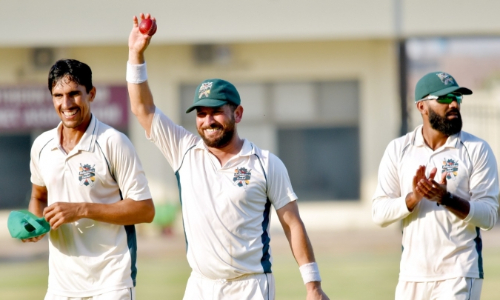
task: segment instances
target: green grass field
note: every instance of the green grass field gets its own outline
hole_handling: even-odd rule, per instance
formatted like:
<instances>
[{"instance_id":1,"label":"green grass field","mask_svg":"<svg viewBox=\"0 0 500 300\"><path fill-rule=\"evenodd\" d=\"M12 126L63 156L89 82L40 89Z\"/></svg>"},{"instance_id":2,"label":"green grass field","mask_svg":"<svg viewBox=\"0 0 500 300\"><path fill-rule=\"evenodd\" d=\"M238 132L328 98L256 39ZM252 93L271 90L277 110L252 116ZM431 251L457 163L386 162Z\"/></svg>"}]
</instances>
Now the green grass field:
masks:
<instances>
[{"instance_id":1,"label":"green grass field","mask_svg":"<svg viewBox=\"0 0 500 300\"><path fill-rule=\"evenodd\" d=\"M331 299L360 299L384 300L393 299L394 291L397 281L400 255L397 243L397 232L396 237L385 243L378 241L368 234L348 235L314 235L312 239L323 280L323 288ZM138 259L137 297L141 300L166 299L182 299L185 284L190 272L181 245L179 249L172 246L153 253L147 249ZM40 260L18 262L0 261L0 300L30 300L43 299L46 290L48 269L46 259ZM279 235L273 243L273 254L274 258L273 269L276 279L278 300L286 300L305 299L305 291L295 262L283 238ZM500 247L493 245L488 246L485 240L484 258L486 279L483 286L482 300L497 300L500 283ZM163 243L170 243L167 239ZM139 243L139 254L141 249Z\"/></svg>"}]
</instances>

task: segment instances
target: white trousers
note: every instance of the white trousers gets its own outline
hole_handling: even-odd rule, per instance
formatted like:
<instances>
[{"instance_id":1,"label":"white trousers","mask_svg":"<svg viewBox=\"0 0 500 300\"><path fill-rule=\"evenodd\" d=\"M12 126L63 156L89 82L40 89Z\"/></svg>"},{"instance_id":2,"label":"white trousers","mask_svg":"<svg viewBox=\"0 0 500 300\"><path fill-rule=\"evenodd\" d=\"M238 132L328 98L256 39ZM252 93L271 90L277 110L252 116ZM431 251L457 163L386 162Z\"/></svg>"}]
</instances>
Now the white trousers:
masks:
<instances>
[{"instance_id":1,"label":"white trousers","mask_svg":"<svg viewBox=\"0 0 500 300\"><path fill-rule=\"evenodd\" d=\"M262 300L275 300L275 283L273 273L261 274L256 274L244 276L231 280L214 280L206 278L196 273L192 272L188 280L183 300Z\"/></svg>"},{"instance_id":2,"label":"white trousers","mask_svg":"<svg viewBox=\"0 0 500 300\"><path fill-rule=\"evenodd\" d=\"M135 293L135 288L129 288L108 292L103 294L87 297L71 297L59 296L52 294L48 292L43 300L136 300Z\"/></svg>"},{"instance_id":3,"label":"white trousers","mask_svg":"<svg viewBox=\"0 0 500 300\"><path fill-rule=\"evenodd\" d=\"M399 281L396 290L396 300L479 300L481 294L483 279L460 277L441 281L421 282L411 282Z\"/></svg>"}]
</instances>

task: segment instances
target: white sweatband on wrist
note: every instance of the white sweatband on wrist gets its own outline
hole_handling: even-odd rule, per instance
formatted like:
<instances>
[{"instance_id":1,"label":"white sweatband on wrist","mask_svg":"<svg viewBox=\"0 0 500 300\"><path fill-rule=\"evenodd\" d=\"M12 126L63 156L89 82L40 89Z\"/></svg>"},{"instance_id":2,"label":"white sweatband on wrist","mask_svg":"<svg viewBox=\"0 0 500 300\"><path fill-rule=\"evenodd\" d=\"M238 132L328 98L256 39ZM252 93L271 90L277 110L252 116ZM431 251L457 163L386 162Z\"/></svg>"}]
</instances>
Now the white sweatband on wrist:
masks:
<instances>
[{"instance_id":1,"label":"white sweatband on wrist","mask_svg":"<svg viewBox=\"0 0 500 300\"><path fill-rule=\"evenodd\" d=\"M316 262L312 262L314 263L308 263L301 266L299 268L301 274L305 285L309 282L316 281L321 281L321 279L318 266Z\"/></svg>"},{"instance_id":2,"label":"white sweatband on wrist","mask_svg":"<svg viewBox=\"0 0 500 300\"><path fill-rule=\"evenodd\" d=\"M146 61L142 64L134 65L127 62L126 81L130 83L139 84L146 81L147 79L147 74Z\"/></svg>"}]
</instances>

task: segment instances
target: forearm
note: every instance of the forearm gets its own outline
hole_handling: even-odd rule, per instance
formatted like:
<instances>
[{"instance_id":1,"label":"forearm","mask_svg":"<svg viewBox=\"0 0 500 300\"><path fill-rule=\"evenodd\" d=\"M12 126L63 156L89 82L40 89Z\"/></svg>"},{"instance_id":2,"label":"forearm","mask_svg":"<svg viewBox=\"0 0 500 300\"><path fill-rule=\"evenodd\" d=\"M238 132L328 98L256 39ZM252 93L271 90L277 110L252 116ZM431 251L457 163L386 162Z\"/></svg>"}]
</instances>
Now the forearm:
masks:
<instances>
[{"instance_id":1,"label":"forearm","mask_svg":"<svg viewBox=\"0 0 500 300\"><path fill-rule=\"evenodd\" d=\"M132 49L129 49L129 59L127 65L127 85L131 106L131 110L138 119L142 127L146 130L148 134L150 129L152 120L154 116L155 108L153 98L147 79L147 74L144 56L144 52L138 52Z\"/></svg>"},{"instance_id":2,"label":"forearm","mask_svg":"<svg viewBox=\"0 0 500 300\"><path fill-rule=\"evenodd\" d=\"M63 224L75 222L82 218L86 218L98 221L119 225L129 225L147 222L151 222L154 216L154 205L151 199L140 201L136 201L129 199L125 199L112 204L87 203L83 202L78 203L58 202L52 204L44 209L43 215L50 224L52 229L57 229Z\"/></svg>"},{"instance_id":3,"label":"forearm","mask_svg":"<svg viewBox=\"0 0 500 300\"><path fill-rule=\"evenodd\" d=\"M44 209L47 207L48 199L48 192L45 186L40 186L33 184L32 183L32 188L30 200L28 210L32 213L39 217L42 217Z\"/></svg>"},{"instance_id":4,"label":"forearm","mask_svg":"<svg viewBox=\"0 0 500 300\"><path fill-rule=\"evenodd\" d=\"M485 230L489 230L494 227L497 221L498 215L498 206L494 200L484 200L478 201L468 202L470 209L469 213L464 217L464 221L474 225L475 226Z\"/></svg>"},{"instance_id":5,"label":"forearm","mask_svg":"<svg viewBox=\"0 0 500 300\"><path fill-rule=\"evenodd\" d=\"M149 223L153 220L155 212L153 203L151 199L139 201L135 201L130 199L125 199L112 204L82 203L80 214L81 218L87 218L103 222L119 225L129 225L141 223Z\"/></svg>"},{"instance_id":6,"label":"forearm","mask_svg":"<svg viewBox=\"0 0 500 300\"><path fill-rule=\"evenodd\" d=\"M383 197L378 197L373 200L372 207L372 218L374 222L382 227L385 227L393 223L403 219L411 213L407 205L406 196L404 197L395 198Z\"/></svg>"},{"instance_id":7,"label":"forearm","mask_svg":"<svg viewBox=\"0 0 500 300\"><path fill-rule=\"evenodd\" d=\"M308 263L315 262L315 258L312 246L306 232L305 227L302 221L294 223L287 229L284 228L285 234L287 235L292 253L299 266L301 266Z\"/></svg>"},{"instance_id":8,"label":"forearm","mask_svg":"<svg viewBox=\"0 0 500 300\"><path fill-rule=\"evenodd\" d=\"M36 198L31 197L29 205L28 210L32 213L39 217L42 217L43 215L43 211L47 206L47 202Z\"/></svg>"}]
</instances>

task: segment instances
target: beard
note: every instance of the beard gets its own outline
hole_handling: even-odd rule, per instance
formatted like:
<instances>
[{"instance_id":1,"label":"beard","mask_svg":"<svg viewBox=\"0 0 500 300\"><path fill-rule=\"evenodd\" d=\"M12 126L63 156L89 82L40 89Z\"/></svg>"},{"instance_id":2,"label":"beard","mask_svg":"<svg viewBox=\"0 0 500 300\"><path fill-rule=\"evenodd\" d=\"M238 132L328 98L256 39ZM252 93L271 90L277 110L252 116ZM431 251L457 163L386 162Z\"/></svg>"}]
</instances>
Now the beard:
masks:
<instances>
[{"instance_id":1,"label":"beard","mask_svg":"<svg viewBox=\"0 0 500 300\"><path fill-rule=\"evenodd\" d=\"M451 136L460 132L462 128L462 121L460 111L456 109L453 109L446 113L444 117L440 116L433 110L429 106L429 121L432 128L442 133L447 136ZM457 118L447 119L447 116L452 112L456 113Z\"/></svg>"},{"instance_id":2,"label":"beard","mask_svg":"<svg viewBox=\"0 0 500 300\"><path fill-rule=\"evenodd\" d=\"M213 148L221 148L229 144L234 136L235 130L235 121L234 116L231 116L231 119L225 128L221 123L215 122L208 127L198 129L199 134L207 146ZM219 129L222 131L222 135L218 137L214 138L207 138L204 133L204 130L209 128L215 129Z\"/></svg>"}]
</instances>

